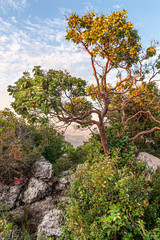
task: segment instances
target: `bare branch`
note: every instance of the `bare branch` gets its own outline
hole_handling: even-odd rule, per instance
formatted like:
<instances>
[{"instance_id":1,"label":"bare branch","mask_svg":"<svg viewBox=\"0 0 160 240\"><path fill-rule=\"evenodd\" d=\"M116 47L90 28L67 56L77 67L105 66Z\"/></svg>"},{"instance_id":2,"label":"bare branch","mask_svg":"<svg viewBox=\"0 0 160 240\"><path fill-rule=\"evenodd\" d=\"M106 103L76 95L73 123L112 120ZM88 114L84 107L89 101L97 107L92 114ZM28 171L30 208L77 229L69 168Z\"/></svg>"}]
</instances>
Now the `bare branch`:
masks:
<instances>
[{"instance_id":1,"label":"bare branch","mask_svg":"<svg viewBox=\"0 0 160 240\"><path fill-rule=\"evenodd\" d=\"M124 125L127 125L128 121L132 120L134 118L139 114L141 113L145 114L149 114L149 115L152 119L154 122L160 123L160 121L156 120L153 116L150 111L140 111L138 112L134 115L128 119L126 120Z\"/></svg>"},{"instance_id":2,"label":"bare branch","mask_svg":"<svg viewBox=\"0 0 160 240\"><path fill-rule=\"evenodd\" d=\"M160 127L155 127L150 130L143 131L138 133L138 134L131 138L132 141L136 140L139 136L150 133L154 132L156 130L160 130Z\"/></svg>"}]
</instances>

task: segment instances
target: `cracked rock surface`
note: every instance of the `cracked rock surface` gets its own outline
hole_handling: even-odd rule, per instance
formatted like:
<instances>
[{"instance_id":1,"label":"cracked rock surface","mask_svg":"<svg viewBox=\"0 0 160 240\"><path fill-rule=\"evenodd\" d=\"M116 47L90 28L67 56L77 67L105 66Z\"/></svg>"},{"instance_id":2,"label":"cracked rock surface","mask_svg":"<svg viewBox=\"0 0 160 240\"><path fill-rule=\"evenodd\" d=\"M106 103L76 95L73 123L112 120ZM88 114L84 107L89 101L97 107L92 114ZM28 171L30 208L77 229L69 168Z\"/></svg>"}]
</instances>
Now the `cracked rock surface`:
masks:
<instances>
[{"instance_id":1,"label":"cracked rock surface","mask_svg":"<svg viewBox=\"0 0 160 240\"><path fill-rule=\"evenodd\" d=\"M30 178L28 186L26 190L22 195L21 198L24 203L31 203L39 200L45 197L46 196L48 196L51 192L51 187L45 182L39 179L37 179L33 177L31 178Z\"/></svg>"},{"instance_id":2,"label":"cracked rock surface","mask_svg":"<svg viewBox=\"0 0 160 240\"><path fill-rule=\"evenodd\" d=\"M37 235L37 239L40 239L40 235L44 237L44 239L51 236L58 237L62 234L62 222L60 218L63 213L57 208L57 204L61 202L68 202L69 200L65 193L70 183L71 177L71 171L64 172L64 177L60 178L54 177L54 172L52 168L52 164L46 160L42 155L32 166L30 177L23 182L23 184L14 184L13 186L9 186L4 184L0 184L0 201L7 206L6 207L10 209L11 213L19 222L23 222L27 218L27 223L31 232L32 233Z\"/></svg>"}]
</instances>

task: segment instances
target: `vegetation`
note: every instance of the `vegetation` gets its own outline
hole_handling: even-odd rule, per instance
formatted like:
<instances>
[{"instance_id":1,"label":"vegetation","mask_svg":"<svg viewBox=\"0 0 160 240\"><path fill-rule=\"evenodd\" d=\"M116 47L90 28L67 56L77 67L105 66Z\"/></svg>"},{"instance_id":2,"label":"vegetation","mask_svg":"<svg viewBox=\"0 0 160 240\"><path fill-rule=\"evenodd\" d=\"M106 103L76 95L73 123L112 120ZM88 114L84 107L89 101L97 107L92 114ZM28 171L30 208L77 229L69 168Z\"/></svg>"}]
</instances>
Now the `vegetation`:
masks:
<instances>
[{"instance_id":1,"label":"vegetation","mask_svg":"<svg viewBox=\"0 0 160 240\"><path fill-rule=\"evenodd\" d=\"M69 192L70 200L65 209L63 236L59 239L78 240L125 240L129 239L144 240L160 240L160 175L159 168L155 174L151 174L151 181L147 179L148 171L144 163L138 163L135 158L138 148L144 149L149 146L151 150L159 156L160 133L155 130L160 130L159 123L159 89L155 82L159 80L160 70L160 57L156 52L157 43L153 41L146 51L142 49L137 31L133 28L133 24L127 21L127 10L121 12L115 12L107 17L102 14L98 16L93 12L86 14L81 17L74 13L67 18L68 29L67 30L66 39L73 42L90 55L91 62L95 84L87 85L86 81L79 78L72 77L68 72L58 71L51 69L46 73L38 66L34 67L32 76L27 71L13 86L9 86L8 90L15 100L12 104L14 110L28 120L28 124L8 110L0 111L0 146L1 150L0 163L0 181L23 181L21 176L27 172L35 158L42 154L52 163L57 175L69 168L74 169L78 163L85 163L84 168L77 171L73 176ZM66 124L77 123L82 127L97 126L98 133L93 132L91 139L82 146L75 149L69 144L64 141L64 137L55 130L47 122L50 118L62 121ZM12 239L9 234L14 234L13 239L22 239L15 226L7 216L2 214L8 212L4 210L0 212L0 236ZM92 115L97 114L97 121ZM30 237L26 231L26 239ZM110 78L114 75L111 82Z\"/></svg>"},{"instance_id":2,"label":"vegetation","mask_svg":"<svg viewBox=\"0 0 160 240\"><path fill-rule=\"evenodd\" d=\"M53 163L65 152L68 145L68 143L64 140L64 136L60 134L52 127L48 125L46 126L37 126L26 124L24 120L17 118L10 110L6 109L0 112L0 147L1 151L0 162L0 181L7 182L13 182L17 179L21 179L23 175L27 175L32 164L41 154L49 161Z\"/></svg>"},{"instance_id":3,"label":"vegetation","mask_svg":"<svg viewBox=\"0 0 160 240\"><path fill-rule=\"evenodd\" d=\"M67 30L66 39L73 42L87 53L90 57L95 83L87 86L87 82L79 78L72 77L68 72L58 71L51 69L46 73L38 66L33 69L33 78L28 71L12 86L7 87L9 92L15 100L12 104L12 106L16 112L31 121L39 121L44 122L46 118L52 117L69 124L72 122L77 123L83 127L96 125L99 131L103 148L105 154L109 154L109 147L105 132L105 120L113 123L119 137L125 134L128 124L136 117L141 114L149 116L156 124L160 123L154 116L149 107L145 108L141 104L141 109L136 109L136 112L127 118L126 112L130 104L137 102L142 98L149 100L148 96L150 85L159 80L160 56L156 56L156 51L157 43L153 43L144 51L141 46L139 37L131 22L127 21L127 10L120 12L115 12L106 17L102 13L99 17L93 12L84 15L80 17L75 13L71 14L67 19ZM130 138L134 140L143 135L160 129L157 125L149 130L139 132ZM121 128L116 126L116 121L120 119L121 124ZM93 119L93 114L97 114L97 120ZM113 103L118 100L117 108ZM112 74L115 76L110 81Z\"/></svg>"},{"instance_id":4,"label":"vegetation","mask_svg":"<svg viewBox=\"0 0 160 240\"><path fill-rule=\"evenodd\" d=\"M16 224L15 225L15 221L16 221L14 217L4 205L0 203L0 236L2 240L34 240L35 238L34 236L29 234L29 232L25 229L24 228L20 230ZM26 223L22 223L22 225L24 224Z\"/></svg>"},{"instance_id":5,"label":"vegetation","mask_svg":"<svg viewBox=\"0 0 160 240\"><path fill-rule=\"evenodd\" d=\"M137 99L135 99L127 105L125 113L126 117L126 118L130 119L134 117L134 125L132 121L128 121L127 126L125 133L126 136L127 134L130 138L137 135L141 132L146 132L150 130L148 129L154 129L156 126L157 122L151 119L150 113L154 111L154 114L155 118L159 119L160 100L159 89L157 84L155 83L150 83L147 88L146 91L146 96L142 95ZM152 154L156 156L160 156L159 154L160 132L158 131L152 131L147 134L145 134L136 139L135 140L134 142L138 149L138 151L145 151ZM116 119L112 121L112 125L116 130L116 127L119 131L123 131L120 129L123 129L121 122L121 114L117 112L118 113L112 113L112 114L111 118ZM119 106L126 96L124 95L122 101L121 97L117 96L112 99L112 103L115 107L119 108ZM146 83L144 82L138 87L142 89L146 88ZM131 89L129 93L131 98L131 96L135 93L133 93L134 89ZM146 114L143 113L146 112Z\"/></svg>"},{"instance_id":6,"label":"vegetation","mask_svg":"<svg viewBox=\"0 0 160 240\"><path fill-rule=\"evenodd\" d=\"M153 175L154 182L150 183L146 178L144 172L145 166L141 163L137 163L134 156L130 151L130 158L125 157L127 162L123 165L118 164L122 161L120 157L122 155L115 149L112 154L112 157L100 157L92 161L92 163L86 163L85 168L78 171L74 174L69 192L69 195L71 199L66 209L64 233L65 239L75 239L102 240L106 239L110 240L143 239L159 239L160 235L160 213L159 208L160 204L159 177Z\"/></svg>"}]
</instances>

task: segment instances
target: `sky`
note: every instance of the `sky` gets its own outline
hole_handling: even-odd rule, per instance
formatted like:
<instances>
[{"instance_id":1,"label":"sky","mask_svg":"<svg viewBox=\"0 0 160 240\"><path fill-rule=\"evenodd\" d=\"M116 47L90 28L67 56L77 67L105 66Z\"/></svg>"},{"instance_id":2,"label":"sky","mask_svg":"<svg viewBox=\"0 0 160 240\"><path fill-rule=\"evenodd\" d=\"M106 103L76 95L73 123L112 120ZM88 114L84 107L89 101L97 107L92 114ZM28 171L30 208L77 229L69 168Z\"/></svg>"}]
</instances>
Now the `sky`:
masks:
<instances>
[{"instance_id":1,"label":"sky","mask_svg":"<svg viewBox=\"0 0 160 240\"><path fill-rule=\"evenodd\" d=\"M10 106L12 100L7 91L7 86L11 85L21 77L24 71L31 71L34 66L40 66L47 71L50 67L57 70L67 70L74 76L79 77L92 82L92 74L88 56L84 52L80 52L72 43L65 40L66 28L66 23L65 16L69 16L73 11L80 15L94 10L98 14L104 13L103 14L108 15L115 11L119 11L124 9L128 9L128 20L132 22L137 30L141 38L141 42L144 47L148 46L151 40L160 40L160 0L88 0L17 0L0 0L0 110ZM87 138L88 134L77 132L73 133L68 131L67 139L77 145Z\"/></svg>"}]
</instances>

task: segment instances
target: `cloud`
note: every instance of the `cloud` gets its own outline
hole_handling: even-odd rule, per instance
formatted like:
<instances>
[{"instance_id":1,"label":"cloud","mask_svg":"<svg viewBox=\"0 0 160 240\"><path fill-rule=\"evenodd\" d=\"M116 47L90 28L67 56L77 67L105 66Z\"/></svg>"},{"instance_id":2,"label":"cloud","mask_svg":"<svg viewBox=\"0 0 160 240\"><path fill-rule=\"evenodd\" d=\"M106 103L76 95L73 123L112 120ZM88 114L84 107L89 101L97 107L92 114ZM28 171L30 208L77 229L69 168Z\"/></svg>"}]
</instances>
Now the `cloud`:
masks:
<instances>
[{"instance_id":1,"label":"cloud","mask_svg":"<svg viewBox=\"0 0 160 240\"><path fill-rule=\"evenodd\" d=\"M80 51L72 43L65 40L65 18L42 19L36 18L32 19L31 17L20 22L14 17L7 20L0 18L0 53L1 57L0 72L0 110L10 106L12 99L7 92L7 86L12 85L21 77L24 71L31 71L35 65L40 65L44 69L48 70L50 68L58 70L66 70L70 72L72 76L79 77L88 81L92 81L92 77L90 65L90 57L84 52ZM79 130L79 132L69 128L66 133L66 139L72 143L75 147L81 144L88 139L89 133L88 135L83 131L83 137Z\"/></svg>"},{"instance_id":2,"label":"cloud","mask_svg":"<svg viewBox=\"0 0 160 240\"><path fill-rule=\"evenodd\" d=\"M113 8L117 9L121 9L119 8L123 7L123 4L119 4L121 5L118 4L116 5L114 5Z\"/></svg>"},{"instance_id":3,"label":"cloud","mask_svg":"<svg viewBox=\"0 0 160 240\"><path fill-rule=\"evenodd\" d=\"M8 95L7 89L2 89L4 90L0 90L1 101L0 102L0 110L3 110L5 108L11 108L10 105L10 104L12 100L11 96Z\"/></svg>"},{"instance_id":4,"label":"cloud","mask_svg":"<svg viewBox=\"0 0 160 240\"><path fill-rule=\"evenodd\" d=\"M58 19L46 19L43 22L39 19L33 19L29 18L19 23L15 17L13 18L9 18L7 21L0 18L0 53L1 57L0 74L0 89L6 89L8 85L11 85L21 77L24 71L31 71L34 66L38 65L42 66L42 68L47 70L51 68L58 70L62 70L66 69L68 71L74 76L83 78L87 80L90 79L89 74L89 56L83 52L78 51L78 50L74 45L69 42L65 41L65 28L64 19L59 19L61 23L60 27L56 23ZM3 101L4 96L0 93L0 106ZM5 102L8 100L5 98Z\"/></svg>"},{"instance_id":5,"label":"cloud","mask_svg":"<svg viewBox=\"0 0 160 240\"><path fill-rule=\"evenodd\" d=\"M17 10L24 9L26 7L27 1L28 0L0 0L0 9L4 12L6 12L8 8L9 7L13 8Z\"/></svg>"},{"instance_id":6,"label":"cloud","mask_svg":"<svg viewBox=\"0 0 160 240\"><path fill-rule=\"evenodd\" d=\"M72 12L72 10L70 9L64 8L60 8L59 10L62 15L63 16L67 16L71 14Z\"/></svg>"},{"instance_id":7,"label":"cloud","mask_svg":"<svg viewBox=\"0 0 160 240\"><path fill-rule=\"evenodd\" d=\"M94 6L93 6L91 2L85 2L85 6L86 5L84 10L85 14L86 12L89 13L87 12L97 11Z\"/></svg>"},{"instance_id":8,"label":"cloud","mask_svg":"<svg viewBox=\"0 0 160 240\"><path fill-rule=\"evenodd\" d=\"M15 17L13 15L11 18L12 22L17 23L17 21Z\"/></svg>"},{"instance_id":9,"label":"cloud","mask_svg":"<svg viewBox=\"0 0 160 240\"><path fill-rule=\"evenodd\" d=\"M90 74L88 64L90 60L88 55L83 52L79 51L74 45L69 42L65 41L65 25L63 19L46 19L42 22L39 18L33 19L29 18L19 24L16 18L13 19L11 18L7 21L2 20L4 19L0 19L0 53L1 57L0 72L0 111L6 107L10 107L10 103L12 102L12 98L8 95L7 90L7 85L13 85L15 81L19 79L24 71L31 71L35 65L40 65L44 69L48 70L49 68L53 68L57 70L63 70L65 69L70 72L72 76L80 77L87 80L90 79ZM85 136L80 136L77 132L73 133L73 129L69 129L67 133L66 139L72 143L73 143L75 147L83 143L83 141L89 139ZM62 25L56 25L57 20ZM75 137L71 136L75 135Z\"/></svg>"}]
</instances>

